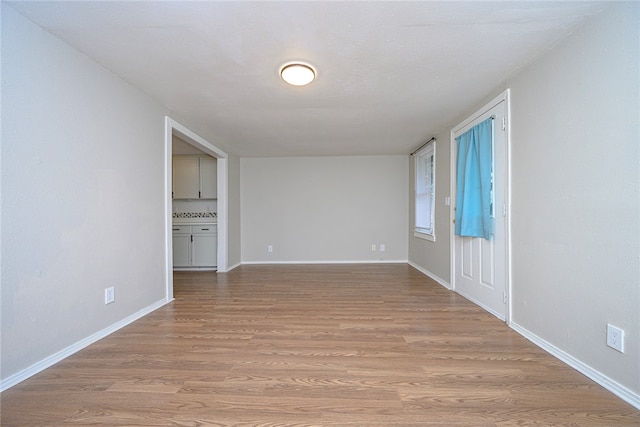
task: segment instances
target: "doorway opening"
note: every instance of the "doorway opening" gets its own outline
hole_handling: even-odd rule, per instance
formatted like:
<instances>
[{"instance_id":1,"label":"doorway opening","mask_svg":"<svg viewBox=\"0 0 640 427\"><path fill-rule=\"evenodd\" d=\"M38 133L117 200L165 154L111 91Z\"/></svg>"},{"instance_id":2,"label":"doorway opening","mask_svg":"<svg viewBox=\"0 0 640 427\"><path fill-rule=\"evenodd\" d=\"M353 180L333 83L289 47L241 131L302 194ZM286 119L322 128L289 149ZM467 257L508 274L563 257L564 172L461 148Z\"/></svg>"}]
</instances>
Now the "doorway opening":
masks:
<instances>
[{"instance_id":1,"label":"doorway opening","mask_svg":"<svg viewBox=\"0 0 640 427\"><path fill-rule=\"evenodd\" d=\"M228 268L228 238L227 234L228 212L227 154L212 144L172 118L165 116L165 247L166 251L165 262L166 284L166 301L173 301L173 253L172 230L173 217L172 208L173 204L172 195L172 161L174 136L216 159L217 165L217 272L226 272Z\"/></svg>"}]
</instances>

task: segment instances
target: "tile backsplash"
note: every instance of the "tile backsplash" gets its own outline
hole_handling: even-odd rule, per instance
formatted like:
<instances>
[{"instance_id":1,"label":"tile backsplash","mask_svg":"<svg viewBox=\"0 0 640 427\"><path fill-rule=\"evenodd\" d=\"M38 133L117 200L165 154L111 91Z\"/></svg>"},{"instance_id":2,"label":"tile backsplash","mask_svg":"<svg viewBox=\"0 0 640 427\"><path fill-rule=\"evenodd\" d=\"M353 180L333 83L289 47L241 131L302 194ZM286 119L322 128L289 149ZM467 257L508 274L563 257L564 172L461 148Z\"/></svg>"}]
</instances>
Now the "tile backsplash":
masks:
<instances>
[{"instance_id":1,"label":"tile backsplash","mask_svg":"<svg viewBox=\"0 0 640 427\"><path fill-rule=\"evenodd\" d=\"M173 214L173 218L217 218L217 213L215 212L174 212Z\"/></svg>"},{"instance_id":2,"label":"tile backsplash","mask_svg":"<svg viewBox=\"0 0 640 427\"><path fill-rule=\"evenodd\" d=\"M173 218L176 219L192 219L199 218L208 219L217 218L217 200L174 200L172 208Z\"/></svg>"}]
</instances>

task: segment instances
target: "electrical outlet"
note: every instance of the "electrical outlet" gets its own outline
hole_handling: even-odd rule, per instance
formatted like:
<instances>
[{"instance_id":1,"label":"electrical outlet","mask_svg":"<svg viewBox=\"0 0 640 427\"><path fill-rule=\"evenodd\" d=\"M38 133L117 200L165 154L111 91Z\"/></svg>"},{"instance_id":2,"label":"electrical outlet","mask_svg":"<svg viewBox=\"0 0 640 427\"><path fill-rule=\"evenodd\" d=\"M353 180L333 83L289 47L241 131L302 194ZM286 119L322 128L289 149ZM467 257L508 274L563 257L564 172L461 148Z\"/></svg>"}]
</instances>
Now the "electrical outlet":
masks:
<instances>
[{"instance_id":1,"label":"electrical outlet","mask_svg":"<svg viewBox=\"0 0 640 427\"><path fill-rule=\"evenodd\" d=\"M384 252L385 250L385 244L380 244L379 247L380 252Z\"/></svg>"},{"instance_id":2,"label":"electrical outlet","mask_svg":"<svg viewBox=\"0 0 640 427\"><path fill-rule=\"evenodd\" d=\"M269 253L272 253L273 251L273 245L268 245L268 248L267 249Z\"/></svg>"},{"instance_id":3,"label":"electrical outlet","mask_svg":"<svg viewBox=\"0 0 640 427\"><path fill-rule=\"evenodd\" d=\"M371 251L375 252L376 250L376 246L377 245L373 244L371 246Z\"/></svg>"},{"instance_id":4,"label":"electrical outlet","mask_svg":"<svg viewBox=\"0 0 640 427\"><path fill-rule=\"evenodd\" d=\"M114 302L115 300L115 291L114 287L109 287L104 290L105 304L109 304Z\"/></svg>"},{"instance_id":5,"label":"electrical outlet","mask_svg":"<svg viewBox=\"0 0 640 427\"><path fill-rule=\"evenodd\" d=\"M607 345L612 348L620 352L624 353L624 330L621 329L610 324L607 324Z\"/></svg>"}]
</instances>

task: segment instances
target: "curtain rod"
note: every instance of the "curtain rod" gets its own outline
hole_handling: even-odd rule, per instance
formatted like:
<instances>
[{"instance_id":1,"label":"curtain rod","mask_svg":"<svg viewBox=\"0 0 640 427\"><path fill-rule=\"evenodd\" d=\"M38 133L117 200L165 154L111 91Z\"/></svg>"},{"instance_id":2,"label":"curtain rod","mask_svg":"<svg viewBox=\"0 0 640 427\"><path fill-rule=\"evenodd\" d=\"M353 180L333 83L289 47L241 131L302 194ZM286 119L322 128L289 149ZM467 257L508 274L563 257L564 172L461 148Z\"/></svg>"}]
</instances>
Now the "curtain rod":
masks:
<instances>
[{"instance_id":1,"label":"curtain rod","mask_svg":"<svg viewBox=\"0 0 640 427\"><path fill-rule=\"evenodd\" d=\"M436 139L437 138L433 137L431 139L427 141L414 151L409 155L412 156L416 154L421 149L425 146L432 141L436 141Z\"/></svg>"},{"instance_id":2,"label":"curtain rod","mask_svg":"<svg viewBox=\"0 0 640 427\"><path fill-rule=\"evenodd\" d=\"M410 154L410 156L412 156L416 154L421 149L425 146L432 141L436 141L436 139L437 138L433 137L427 141ZM497 116L493 115L489 117L490 119L495 120Z\"/></svg>"}]
</instances>

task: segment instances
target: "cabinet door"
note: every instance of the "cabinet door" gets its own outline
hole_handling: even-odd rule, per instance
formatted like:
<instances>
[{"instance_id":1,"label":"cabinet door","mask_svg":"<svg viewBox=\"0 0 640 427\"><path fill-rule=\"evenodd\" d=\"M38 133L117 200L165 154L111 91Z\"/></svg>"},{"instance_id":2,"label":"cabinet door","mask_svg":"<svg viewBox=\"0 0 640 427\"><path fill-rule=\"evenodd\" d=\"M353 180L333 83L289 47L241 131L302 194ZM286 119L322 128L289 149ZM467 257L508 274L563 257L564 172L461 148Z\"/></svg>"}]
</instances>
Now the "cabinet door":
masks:
<instances>
[{"instance_id":1,"label":"cabinet door","mask_svg":"<svg viewBox=\"0 0 640 427\"><path fill-rule=\"evenodd\" d=\"M217 234L193 234L192 259L192 265L199 267L212 267L217 266Z\"/></svg>"},{"instance_id":2,"label":"cabinet door","mask_svg":"<svg viewBox=\"0 0 640 427\"><path fill-rule=\"evenodd\" d=\"M200 157L200 198L205 199L217 199L217 160L210 157Z\"/></svg>"},{"instance_id":3,"label":"cabinet door","mask_svg":"<svg viewBox=\"0 0 640 427\"><path fill-rule=\"evenodd\" d=\"M173 187L173 199L199 199L199 172L198 157L173 157L172 181Z\"/></svg>"},{"instance_id":4,"label":"cabinet door","mask_svg":"<svg viewBox=\"0 0 640 427\"><path fill-rule=\"evenodd\" d=\"M173 267L186 267L191 265L191 234L173 234Z\"/></svg>"}]
</instances>

